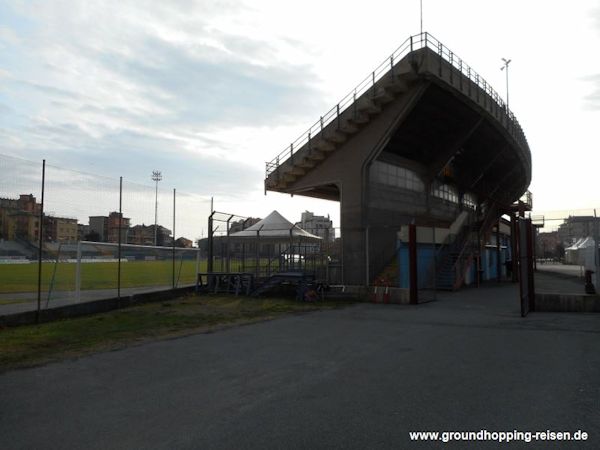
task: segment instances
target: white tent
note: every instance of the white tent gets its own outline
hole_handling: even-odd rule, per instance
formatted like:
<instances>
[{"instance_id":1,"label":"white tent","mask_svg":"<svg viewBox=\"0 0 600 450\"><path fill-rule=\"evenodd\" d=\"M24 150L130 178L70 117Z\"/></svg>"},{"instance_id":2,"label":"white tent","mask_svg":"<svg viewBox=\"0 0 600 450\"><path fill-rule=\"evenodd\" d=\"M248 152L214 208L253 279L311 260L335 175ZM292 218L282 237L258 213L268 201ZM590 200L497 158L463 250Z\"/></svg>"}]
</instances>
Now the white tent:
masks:
<instances>
[{"instance_id":1,"label":"white tent","mask_svg":"<svg viewBox=\"0 0 600 450\"><path fill-rule=\"evenodd\" d=\"M293 224L282 216L279 212L275 210L266 217L255 224L244 230L231 234L230 238L257 238L259 235L261 239L266 238L273 240L288 240L291 238L295 240L321 240L322 238L308 232Z\"/></svg>"},{"instance_id":2,"label":"white tent","mask_svg":"<svg viewBox=\"0 0 600 450\"><path fill-rule=\"evenodd\" d=\"M595 270L594 251L595 244L593 238L588 236L589 237L581 238L571 246L565 249L565 262L568 264L575 264L585 266L587 270Z\"/></svg>"}]
</instances>

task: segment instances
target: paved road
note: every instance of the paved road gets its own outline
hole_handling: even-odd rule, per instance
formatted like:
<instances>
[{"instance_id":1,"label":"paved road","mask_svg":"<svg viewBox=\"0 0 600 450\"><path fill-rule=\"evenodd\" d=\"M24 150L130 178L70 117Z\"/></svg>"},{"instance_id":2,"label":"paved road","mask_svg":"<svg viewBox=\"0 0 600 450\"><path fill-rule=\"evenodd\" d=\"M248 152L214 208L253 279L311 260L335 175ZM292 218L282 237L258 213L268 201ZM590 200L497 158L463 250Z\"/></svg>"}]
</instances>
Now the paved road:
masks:
<instances>
[{"instance_id":1,"label":"paved road","mask_svg":"<svg viewBox=\"0 0 600 450\"><path fill-rule=\"evenodd\" d=\"M304 314L212 333L141 345L132 348L0 375L0 441L3 449L24 448L156 449L331 448L441 448L408 441L409 430L584 430L592 436L587 442L546 446L542 442L501 447L498 443L445 446L449 448L600 448L600 315L539 313L520 319L514 284L498 288L481 288L441 296L441 300L416 307L362 304L341 310Z\"/></svg>"},{"instance_id":2,"label":"paved road","mask_svg":"<svg viewBox=\"0 0 600 450\"><path fill-rule=\"evenodd\" d=\"M545 264L537 263L537 270L543 272L550 272L565 276L577 278L583 278L584 274L584 270L583 266L575 265L551 264Z\"/></svg>"}]
</instances>

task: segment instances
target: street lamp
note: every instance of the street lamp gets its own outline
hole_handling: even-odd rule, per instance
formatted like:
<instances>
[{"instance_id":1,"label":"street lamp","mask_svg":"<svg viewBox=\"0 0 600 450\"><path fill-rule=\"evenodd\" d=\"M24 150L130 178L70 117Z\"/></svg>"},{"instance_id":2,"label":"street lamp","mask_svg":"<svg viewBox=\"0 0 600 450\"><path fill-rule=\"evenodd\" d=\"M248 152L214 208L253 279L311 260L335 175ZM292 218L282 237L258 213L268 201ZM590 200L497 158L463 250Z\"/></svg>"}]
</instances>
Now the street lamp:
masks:
<instances>
[{"instance_id":1,"label":"street lamp","mask_svg":"<svg viewBox=\"0 0 600 450\"><path fill-rule=\"evenodd\" d=\"M422 36L423 32L423 0L420 0L420 33Z\"/></svg>"},{"instance_id":2,"label":"street lamp","mask_svg":"<svg viewBox=\"0 0 600 450\"><path fill-rule=\"evenodd\" d=\"M158 186L158 182L162 180L162 176L161 171L155 170L152 173L151 179L156 182L155 183L155 213L154 234L154 246L157 246L157 200Z\"/></svg>"},{"instance_id":3,"label":"street lamp","mask_svg":"<svg viewBox=\"0 0 600 450\"><path fill-rule=\"evenodd\" d=\"M508 71L509 65L511 61L510 59L501 58L504 64L503 65L500 69L501 71L505 69L506 69L506 107L508 111L509 105L509 84Z\"/></svg>"}]
</instances>

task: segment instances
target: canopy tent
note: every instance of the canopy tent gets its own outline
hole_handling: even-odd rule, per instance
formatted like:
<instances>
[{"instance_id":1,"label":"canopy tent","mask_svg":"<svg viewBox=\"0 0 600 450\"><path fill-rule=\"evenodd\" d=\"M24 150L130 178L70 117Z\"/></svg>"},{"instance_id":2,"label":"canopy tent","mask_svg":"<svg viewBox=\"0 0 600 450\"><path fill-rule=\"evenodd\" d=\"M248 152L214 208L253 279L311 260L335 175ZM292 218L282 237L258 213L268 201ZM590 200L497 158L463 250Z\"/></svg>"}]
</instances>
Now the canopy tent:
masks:
<instances>
[{"instance_id":1,"label":"canopy tent","mask_svg":"<svg viewBox=\"0 0 600 450\"><path fill-rule=\"evenodd\" d=\"M295 240L320 241L322 238L306 231L293 224L281 215L278 211L274 210L268 216L246 229L238 232L233 233L229 236L236 239L239 238L246 239L259 237L274 240L278 240L282 241L291 239Z\"/></svg>"},{"instance_id":2,"label":"canopy tent","mask_svg":"<svg viewBox=\"0 0 600 450\"><path fill-rule=\"evenodd\" d=\"M568 264L576 264L584 266L590 270L595 266L594 253L595 242L593 238L588 236L589 237L581 238L571 246L565 249L565 262Z\"/></svg>"}]
</instances>

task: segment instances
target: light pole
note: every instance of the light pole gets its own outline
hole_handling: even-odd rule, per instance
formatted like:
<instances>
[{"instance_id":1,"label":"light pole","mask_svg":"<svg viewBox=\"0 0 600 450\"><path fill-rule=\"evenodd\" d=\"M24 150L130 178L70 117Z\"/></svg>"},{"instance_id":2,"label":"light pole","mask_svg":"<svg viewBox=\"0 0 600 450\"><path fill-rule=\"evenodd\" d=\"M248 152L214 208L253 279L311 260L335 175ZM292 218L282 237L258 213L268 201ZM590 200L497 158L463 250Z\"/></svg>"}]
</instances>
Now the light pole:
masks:
<instances>
[{"instance_id":1,"label":"light pole","mask_svg":"<svg viewBox=\"0 0 600 450\"><path fill-rule=\"evenodd\" d=\"M422 36L423 32L423 2L424 1L420 0L420 33Z\"/></svg>"},{"instance_id":2,"label":"light pole","mask_svg":"<svg viewBox=\"0 0 600 450\"><path fill-rule=\"evenodd\" d=\"M508 73L509 65L511 61L510 59L501 58L504 64L503 65L500 69L501 70L505 70L506 68L506 107L508 111L509 105L509 77Z\"/></svg>"},{"instance_id":3,"label":"light pole","mask_svg":"<svg viewBox=\"0 0 600 450\"><path fill-rule=\"evenodd\" d=\"M157 200L158 186L158 182L162 180L162 176L161 171L155 170L152 173L151 179L156 182L155 183L155 213L154 234L154 246L157 246Z\"/></svg>"}]
</instances>

